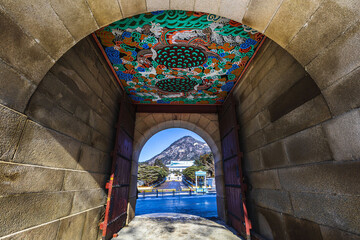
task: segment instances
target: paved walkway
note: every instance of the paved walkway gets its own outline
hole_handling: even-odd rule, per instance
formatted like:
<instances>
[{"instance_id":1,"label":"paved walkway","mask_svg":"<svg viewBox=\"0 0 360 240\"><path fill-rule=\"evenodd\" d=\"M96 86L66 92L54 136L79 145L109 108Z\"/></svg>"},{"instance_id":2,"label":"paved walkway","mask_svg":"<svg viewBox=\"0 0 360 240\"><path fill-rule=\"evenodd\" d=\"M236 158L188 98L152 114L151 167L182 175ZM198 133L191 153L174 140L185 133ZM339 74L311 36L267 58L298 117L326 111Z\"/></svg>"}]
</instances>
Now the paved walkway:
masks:
<instances>
[{"instance_id":1,"label":"paved walkway","mask_svg":"<svg viewBox=\"0 0 360 240\"><path fill-rule=\"evenodd\" d=\"M187 188L183 182L173 181L167 181L162 184L159 186L155 188L160 189L175 189L177 191L181 191L182 188Z\"/></svg>"},{"instance_id":2,"label":"paved walkway","mask_svg":"<svg viewBox=\"0 0 360 240\"><path fill-rule=\"evenodd\" d=\"M221 221L213 221L193 215L168 213L159 213L157 214L150 214L138 216L126 227L119 232L119 236L112 240L239 240L241 239L221 223Z\"/></svg>"}]
</instances>

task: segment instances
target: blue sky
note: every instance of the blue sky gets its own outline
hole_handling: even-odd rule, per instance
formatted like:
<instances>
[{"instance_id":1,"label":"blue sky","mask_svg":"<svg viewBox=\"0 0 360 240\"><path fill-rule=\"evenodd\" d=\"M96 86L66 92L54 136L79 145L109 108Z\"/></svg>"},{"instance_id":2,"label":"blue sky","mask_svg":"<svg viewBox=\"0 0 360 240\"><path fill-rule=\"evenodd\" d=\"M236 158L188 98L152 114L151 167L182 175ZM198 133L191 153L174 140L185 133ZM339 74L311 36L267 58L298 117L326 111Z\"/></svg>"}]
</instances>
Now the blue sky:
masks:
<instances>
[{"instance_id":1,"label":"blue sky","mask_svg":"<svg viewBox=\"0 0 360 240\"><path fill-rule=\"evenodd\" d=\"M159 132L152 136L145 144L142 150L141 151L139 158L139 162L142 162L147 160L160 153L177 140L185 136L191 136L197 140L204 142L205 142L200 136L193 132L189 130L181 128L171 128Z\"/></svg>"}]
</instances>

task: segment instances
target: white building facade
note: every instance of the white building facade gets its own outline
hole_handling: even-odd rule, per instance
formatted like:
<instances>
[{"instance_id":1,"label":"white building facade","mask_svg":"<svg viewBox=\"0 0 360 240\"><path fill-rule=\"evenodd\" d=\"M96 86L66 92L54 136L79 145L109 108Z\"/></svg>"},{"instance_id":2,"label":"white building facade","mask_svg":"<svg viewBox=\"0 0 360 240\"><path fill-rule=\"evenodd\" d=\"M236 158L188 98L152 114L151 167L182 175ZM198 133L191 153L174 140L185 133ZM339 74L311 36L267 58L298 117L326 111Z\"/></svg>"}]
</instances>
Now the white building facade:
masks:
<instances>
[{"instance_id":1,"label":"white building facade","mask_svg":"<svg viewBox=\"0 0 360 240\"><path fill-rule=\"evenodd\" d=\"M173 171L177 171L177 170L181 172L185 169L189 167L194 165L194 161L171 161L171 163L167 165L166 164L166 168L167 166L170 172Z\"/></svg>"}]
</instances>

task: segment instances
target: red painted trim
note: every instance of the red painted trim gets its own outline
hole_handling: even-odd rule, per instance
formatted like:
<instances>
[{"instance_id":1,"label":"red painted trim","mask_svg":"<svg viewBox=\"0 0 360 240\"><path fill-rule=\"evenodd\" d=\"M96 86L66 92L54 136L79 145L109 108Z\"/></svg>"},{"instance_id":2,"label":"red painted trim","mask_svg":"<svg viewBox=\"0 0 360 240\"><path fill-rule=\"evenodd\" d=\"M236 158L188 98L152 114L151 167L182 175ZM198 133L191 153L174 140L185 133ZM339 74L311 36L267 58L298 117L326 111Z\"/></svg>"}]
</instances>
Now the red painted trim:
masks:
<instances>
[{"instance_id":1,"label":"red painted trim","mask_svg":"<svg viewBox=\"0 0 360 240\"><path fill-rule=\"evenodd\" d=\"M189 106L189 107L194 106L201 106L205 107L212 106L222 106L222 104L195 104L197 105L193 104L167 104L161 103L151 104L139 103L141 104L136 104L136 106L186 106L184 107Z\"/></svg>"},{"instance_id":2,"label":"red painted trim","mask_svg":"<svg viewBox=\"0 0 360 240\"><path fill-rule=\"evenodd\" d=\"M112 191L113 182L114 178L114 173L112 173L109 181L106 186L108 187L108 195L107 200L105 213L104 222L101 223L101 228L99 228L103 231L102 234L103 239L105 239L107 233L107 229L109 217L110 207L110 203Z\"/></svg>"},{"instance_id":3,"label":"red painted trim","mask_svg":"<svg viewBox=\"0 0 360 240\"><path fill-rule=\"evenodd\" d=\"M241 74L236 81L236 82L230 92L225 99L225 101L223 102L225 102L227 98L231 95L236 87L239 83L242 77L246 71L252 61L263 44L266 38L267 38L265 35L264 37L257 48L255 52L251 58L248 62L246 66L242 72Z\"/></svg>"},{"instance_id":4,"label":"red painted trim","mask_svg":"<svg viewBox=\"0 0 360 240\"><path fill-rule=\"evenodd\" d=\"M246 205L244 201L243 200L243 205L244 215L245 223L246 233L247 239L251 240L250 239L250 231L252 227L250 220L249 221Z\"/></svg>"},{"instance_id":5,"label":"red painted trim","mask_svg":"<svg viewBox=\"0 0 360 240\"><path fill-rule=\"evenodd\" d=\"M219 110L221 106L220 104L213 105L209 104L197 105L193 105L189 104L187 105L181 104L183 105L173 104L136 104L136 112L161 113L217 113Z\"/></svg>"},{"instance_id":6,"label":"red painted trim","mask_svg":"<svg viewBox=\"0 0 360 240\"><path fill-rule=\"evenodd\" d=\"M92 35L95 41L104 57L107 63L116 79L121 88L125 94L127 94L125 90L123 85L122 85L120 80L117 75L105 52L101 44L95 34L95 33L90 34Z\"/></svg>"}]
</instances>

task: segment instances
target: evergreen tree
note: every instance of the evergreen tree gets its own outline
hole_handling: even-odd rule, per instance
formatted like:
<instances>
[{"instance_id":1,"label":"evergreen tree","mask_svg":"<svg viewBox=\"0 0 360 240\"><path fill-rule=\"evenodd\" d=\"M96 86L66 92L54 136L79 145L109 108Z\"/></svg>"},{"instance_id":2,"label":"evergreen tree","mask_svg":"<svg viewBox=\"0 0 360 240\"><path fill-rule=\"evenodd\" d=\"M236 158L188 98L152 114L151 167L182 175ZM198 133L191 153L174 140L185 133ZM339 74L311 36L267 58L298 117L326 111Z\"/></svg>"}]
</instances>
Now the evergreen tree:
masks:
<instances>
[{"instance_id":1,"label":"evergreen tree","mask_svg":"<svg viewBox=\"0 0 360 240\"><path fill-rule=\"evenodd\" d=\"M194 166L196 165L189 167L183 170L183 172L182 172L184 177L188 180L194 183L195 183L195 172L198 171L204 171L206 170L204 166Z\"/></svg>"},{"instance_id":2,"label":"evergreen tree","mask_svg":"<svg viewBox=\"0 0 360 240\"><path fill-rule=\"evenodd\" d=\"M207 173L208 177L214 177L215 173L214 161L213 154L211 153L209 154L205 154L200 156L198 160L197 158L194 163L194 165L200 167L200 166L204 167L204 170L208 172Z\"/></svg>"},{"instance_id":3,"label":"evergreen tree","mask_svg":"<svg viewBox=\"0 0 360 240\"><path fill-rule=\"evenodd\" d=\"M163 168L158 166L140 165L138 171L138 180L140 180L144 181L144 184L148 186L152 184L163 180L168 174L168 172Z\"/></svg>"},{"instance_id":4,"label":"evergreen tree","mask_svg":"<svg viewBox=\"0 0 360 240\"><path fill-rule=\"evenodd\" d=\"M166 168L166 166L161 160L157 159L156 159L154 163L154 166L158 166L163 168L164 170L168 172L169 170L167 166Z\"/></svg>"}]
</instances>

